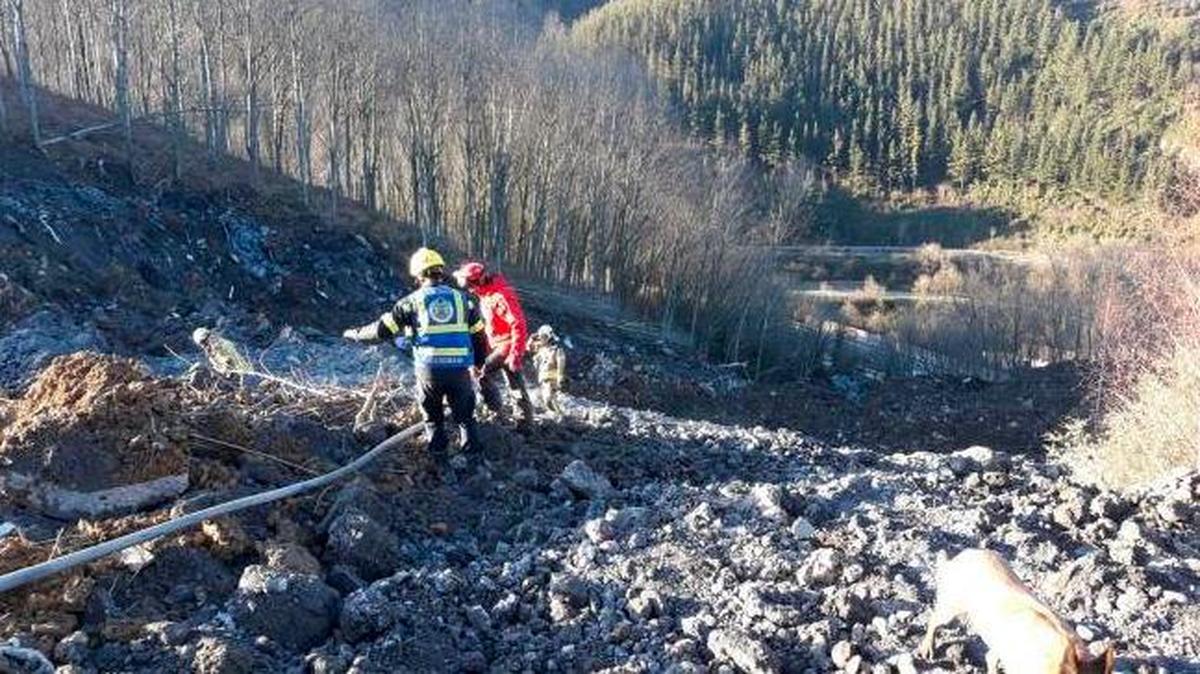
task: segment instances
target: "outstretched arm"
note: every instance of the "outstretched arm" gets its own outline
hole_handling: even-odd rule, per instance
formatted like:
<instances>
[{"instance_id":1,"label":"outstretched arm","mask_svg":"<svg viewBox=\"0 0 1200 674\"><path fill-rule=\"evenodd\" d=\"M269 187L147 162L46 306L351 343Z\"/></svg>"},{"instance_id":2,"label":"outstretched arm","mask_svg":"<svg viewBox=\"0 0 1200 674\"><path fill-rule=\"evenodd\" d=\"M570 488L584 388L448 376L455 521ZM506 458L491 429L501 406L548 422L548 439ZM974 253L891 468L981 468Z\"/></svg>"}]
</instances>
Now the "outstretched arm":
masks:
<instances>
[{"instance_id":1,"label":"outstretched arm","mask_svg":"<svg viewBox=\"0 0 1200 674\"><path fill-rule=\"evenodd\" d=\"M343 337L349 340L366 343L377 343L391 340L404 332L404 326L409 325L411 309L405 300L401 300L390 310L381 315L379 319L369 324L357 328L349 329L343 332Z\"/></svg>"}]
</instances>

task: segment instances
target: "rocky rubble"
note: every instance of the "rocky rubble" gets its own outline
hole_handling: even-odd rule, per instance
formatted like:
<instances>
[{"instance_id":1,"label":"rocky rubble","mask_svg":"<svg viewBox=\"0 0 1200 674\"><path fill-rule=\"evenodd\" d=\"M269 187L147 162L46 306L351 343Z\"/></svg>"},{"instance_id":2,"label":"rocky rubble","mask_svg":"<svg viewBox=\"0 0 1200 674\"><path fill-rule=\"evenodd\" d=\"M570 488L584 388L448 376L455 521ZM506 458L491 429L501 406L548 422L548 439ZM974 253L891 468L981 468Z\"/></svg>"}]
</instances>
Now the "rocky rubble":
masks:
<instances>
[{"instance_id":1,"label":"rocky rubble","mask_svg":"<svg viewBox=\"0 0 1200 674\"><path fill-rule=\"evenodd\" d=\"M461 457L435 477L420 472L416 455L387 463L338 491L230 521L170 544L137 573L116 570L86 587L80 619L47 645L32 622L13 632L15 648L39 648L46 659L84 671L313 672L471 671L524 672L983 672L982 645L960 628L949 631L933 663L913 658L933 596L931 569L938 552L982 545L995 549L1095 647L1115 641L1125 672L1200 672L1200 508L1200 477L1186 476L1146 494L1120 495L1069 482L1064 471L1038 457L1012 455L977 445L952 453L882 453L818 443L797 432L692 421L571 398L566 420L541 423L529 437L491 427L484 454Z\"/></svg>"}]
</instances>

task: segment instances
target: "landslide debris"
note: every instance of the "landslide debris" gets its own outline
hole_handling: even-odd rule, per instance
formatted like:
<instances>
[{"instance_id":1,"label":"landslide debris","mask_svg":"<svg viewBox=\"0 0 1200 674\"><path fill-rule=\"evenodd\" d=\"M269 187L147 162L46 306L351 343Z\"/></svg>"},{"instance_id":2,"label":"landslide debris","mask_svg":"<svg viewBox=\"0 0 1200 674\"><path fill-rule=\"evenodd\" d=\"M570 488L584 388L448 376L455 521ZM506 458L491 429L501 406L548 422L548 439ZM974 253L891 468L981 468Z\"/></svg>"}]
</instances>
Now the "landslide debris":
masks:
<instances>
[{"instance_id":1,"label":"landslide debris","mask_svg":"<svg viewBox=\"0 0 1200 674\"><path fill-rule=\"evenodd\" d=\"M137 506L179 494L186 485L188 453L186 447L187 429L181 422L181 397L178 384L153 377L135 360L83 352L56 358L37 378L22 398L11 406L12 420L0 430L0 456L4 460L3 483L12 496L23 496L55 515L106 514L122 507ZM150 490L133 502L109 504L99 499L92 503L82 497L76 501L49 490L88 494L169 478L179 478L159 491Z\"/></svg>"},{"instance_id":2,"label":"landslide debris","mask_svg":"<svg viewBox=\"0 0 1200 674\"><path fill-rule=\"evenodd\" d=\"M102 671L418 671L841 672L984 671L980 643L959 630L930 664L912 658L933 598L932 562L937 552L984 544L998 551L1093 644L1115 640L1127 671L1190 672L1200 665L1200 616L1191 600L1200 584L1198 478L1190 476L1133 498L1071 483L1046 459L975 446L954 453L882 452L825 444L793 431L688 420L569 397L564 421L542 421L528 437L490 426L484 453L457 458L434 478L419 449L384 459L357 482L228 518L0 599L0 633L58 663ZM362 451L352 427L363 398L328 390L286 391L267 382L246 386L195 376L159 382L180 388L182 417L214 436L251 444L255 433L292 436L289 462L319 468ZM193 489L169 510L69 527L58 543L63 551L254 490L306 476L301 469L209 443L192 443L193 460L223 470L227 482ZM45 559L57 538L0 538L0 569Z\"/></svg>"}]
</instances>

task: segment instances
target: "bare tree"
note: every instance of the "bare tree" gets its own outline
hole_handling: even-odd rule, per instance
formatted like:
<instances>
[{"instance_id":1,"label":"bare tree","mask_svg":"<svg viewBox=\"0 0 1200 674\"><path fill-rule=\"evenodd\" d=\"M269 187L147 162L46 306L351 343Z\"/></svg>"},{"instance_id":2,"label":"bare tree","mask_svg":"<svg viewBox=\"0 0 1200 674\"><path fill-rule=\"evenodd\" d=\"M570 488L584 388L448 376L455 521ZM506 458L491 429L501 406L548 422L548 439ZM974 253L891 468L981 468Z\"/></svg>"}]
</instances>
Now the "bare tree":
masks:
<instances>
[{"instance_id":1,"label":"bare tree","mask_svg":"<svg viewBox=\"0 0 1200 674\"><path fill-rule=\"evenodd\" d=\"M183 73L180 48L181 30L179 15L178 0L167 0L168 16L168 27L170 38L170 72L168 82L169 125L171 129L172 169L173 178L177 181L181 178L181 167L185 130L183 115L182 87Z\"/></svg>"},{"instance_id":2,"label":"bare tree","mask_svg":"<svg viewBox=\"0 0 1200 674\"><path fill-rule=\"evenodd\" d=\"M253 176L257 179L260 162L260 123L261 113L259 97L259 47L255 40L255 32L258 28L255 24L255 0L243 0L242 33L242 60L245 91L245 109L244 148L252 170Z\"/></svg>"},{"instance_id":3,"label":"bare tree","mask_svg":"<svg viewBox=\"0 0 1200 674\"><path fill-rule=\"evenodd\" d=\"M132 146L132 119L128 59L128 36L129 32L128 9L128 0L111 0L112 20L112 54L115 76L115 99L117 111L122 125L125 155L128 166L132 172L133 151Z\"/></svg>"},{"instance_id":4,"label":"bare tree","mask_svg":"<svg viewBox=\"0 0 1200 674\"><path fill-rule=\"evenodd\" d=\"M24 0L8 0L12 27L12 32L19 82L29 118L30 130L34 144L40 144L41 138L40 121L38 111L36 84L30 63L31 59L27 35Z\"/></svg>"},{"instance_id":5,"label":"bare tree","mask_svg":"<svg viewBox=\"0 0 1200 674\"><path fill-rule=\"evenodd\" d=\"M312 181L312 162L311 157L312 141L310 115L308 106L305 65L301 42L302 25L304 14L299 0L292 0L289 7L288 28L289 63L292 82L291 90L293 103L297 174L303 190L303 197L306 204L310 203L310 192L309 187Z\"/></svg>"}]
</instances>

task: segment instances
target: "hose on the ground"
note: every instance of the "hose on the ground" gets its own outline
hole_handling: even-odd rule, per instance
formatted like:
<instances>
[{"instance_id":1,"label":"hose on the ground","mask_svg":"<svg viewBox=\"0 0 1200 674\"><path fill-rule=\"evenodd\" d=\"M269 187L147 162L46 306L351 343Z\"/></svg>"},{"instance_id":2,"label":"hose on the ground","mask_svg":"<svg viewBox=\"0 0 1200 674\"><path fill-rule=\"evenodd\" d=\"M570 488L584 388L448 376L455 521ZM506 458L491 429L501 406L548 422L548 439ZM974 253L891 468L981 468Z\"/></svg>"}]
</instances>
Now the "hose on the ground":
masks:
<instances>
[{"instance_id":1,"label":"hose on the ground","mask_svg":"<svg viewBox=\"0 0 1200 674\"><path fill-rule=\"evenodd\" d=\"M299 493L325 486L357 470L382 454L398 447L421 432L423 424L414 424L390 437L350 463L324 474L279 488L247 496L199 510L135 532L40 563L0 575L0 594L80 565L88 563L130 547L198 524L206 520L293 496Z\"/></svg>"}]
</instances>

